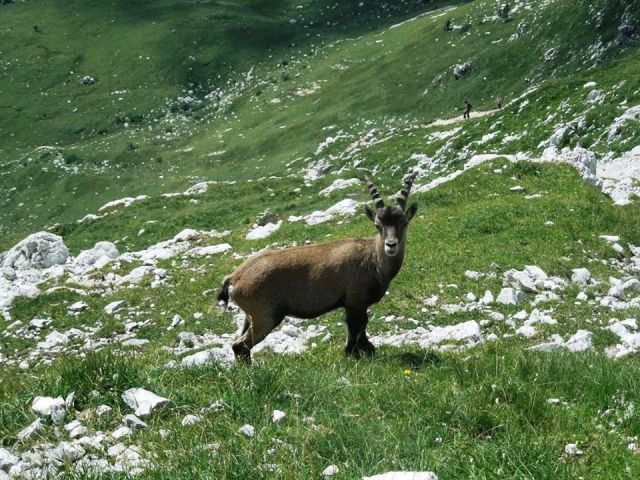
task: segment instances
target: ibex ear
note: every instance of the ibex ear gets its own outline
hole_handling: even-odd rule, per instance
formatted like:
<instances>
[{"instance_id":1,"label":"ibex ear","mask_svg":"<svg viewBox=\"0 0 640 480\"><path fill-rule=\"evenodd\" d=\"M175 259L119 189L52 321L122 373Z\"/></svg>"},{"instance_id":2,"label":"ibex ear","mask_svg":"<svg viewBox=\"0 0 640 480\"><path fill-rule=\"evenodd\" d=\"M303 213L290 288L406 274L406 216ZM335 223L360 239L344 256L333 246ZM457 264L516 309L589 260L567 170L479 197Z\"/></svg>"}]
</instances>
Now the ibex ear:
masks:
<instances>
[{"instance_id":1,"label":"ibex ear","mask_svg":"<svg viewBox=\"0 0 640 480\"><path fill-rule=\"evenodd\" d=\"M365 213L370 220L375 223L375 214L372 210L368 205L364 205L364 209Z\"/></svg>"},{"instance_id":2,"label":"ibex ear","mask_svg":"<svg viewBox=\"0 0 640 480\"><path fill-rule=\"evenodd\" d=\"M418 207L418 203L414 202L407 210L405 214L406 218L408 222L414 217L417 211Z\"/></svg>"}]
</instances>

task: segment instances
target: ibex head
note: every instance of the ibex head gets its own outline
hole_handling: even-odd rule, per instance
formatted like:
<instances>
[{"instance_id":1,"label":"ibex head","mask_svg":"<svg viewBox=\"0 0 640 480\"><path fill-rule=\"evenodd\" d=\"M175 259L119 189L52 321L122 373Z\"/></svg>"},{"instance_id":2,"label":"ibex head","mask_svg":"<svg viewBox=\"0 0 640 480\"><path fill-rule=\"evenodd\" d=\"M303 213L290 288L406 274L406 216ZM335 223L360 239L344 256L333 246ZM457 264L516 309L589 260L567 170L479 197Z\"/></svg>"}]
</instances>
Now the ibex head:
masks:
<instances>
[{"instance_id":1,"label":"ibex head","mask_svg":"<svg viewBox=\"0 0 640 480\"><path fill-rule=\"evenodd\" d=\"M367 205L365 205L365 212L369 218L375 225L384 243L384 251L387 256L392 257L396 256L399 252L406 238L406 231L410 221L415 216L418 206L415 202L408 208L406 208L407 201L412 184L417 175L416 171L407 177L402 189L396 196L397 205L393 206L385 206L384 201L371 181L368 176L366 179L367 185L376 208L375 212Z\"/></svg>"}]
</instances>

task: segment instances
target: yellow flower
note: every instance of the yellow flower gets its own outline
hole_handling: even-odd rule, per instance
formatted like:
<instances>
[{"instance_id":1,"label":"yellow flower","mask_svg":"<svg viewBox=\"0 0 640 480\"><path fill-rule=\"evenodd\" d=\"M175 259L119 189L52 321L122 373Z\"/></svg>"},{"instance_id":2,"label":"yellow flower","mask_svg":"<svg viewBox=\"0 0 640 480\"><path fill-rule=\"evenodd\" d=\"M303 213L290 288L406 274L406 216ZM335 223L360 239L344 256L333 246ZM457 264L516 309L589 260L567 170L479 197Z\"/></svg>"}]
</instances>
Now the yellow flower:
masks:
<instances>
[{"instance_id":1,"label":"yellow flower","mask_svg":"<svg viewBox=\"0 0 640 480\"><path fill-rule=\"evenodd\" d=\"M408 369L404 369L403 372L404 374L408 376L412 374L413 374L412 370Z\"/></svg>"}]
</instances>

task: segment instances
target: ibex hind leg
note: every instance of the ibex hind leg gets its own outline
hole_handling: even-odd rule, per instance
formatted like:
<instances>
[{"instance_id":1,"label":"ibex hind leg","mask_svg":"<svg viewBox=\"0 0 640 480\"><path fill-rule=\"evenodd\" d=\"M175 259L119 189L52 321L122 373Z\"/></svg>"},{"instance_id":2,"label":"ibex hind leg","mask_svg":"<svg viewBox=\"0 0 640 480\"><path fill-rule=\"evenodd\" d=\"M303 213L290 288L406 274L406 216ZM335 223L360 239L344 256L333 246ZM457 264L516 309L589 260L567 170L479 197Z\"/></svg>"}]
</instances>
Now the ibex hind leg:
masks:
<instances>
[{"instance_id":1,"label":"ibex hind leg","mask_svg":"<svg viewBox=\"0 0 640 480\"><path fill-rule=\"evenodd\" d=\"M263 315L252 315L247 315L242 333L238 339L231 345L234 352L237 362L250 363L251 359L250 352L253 347L259 343L283 320L284 316L278 317Z\"/></svg>"}]
</instances>

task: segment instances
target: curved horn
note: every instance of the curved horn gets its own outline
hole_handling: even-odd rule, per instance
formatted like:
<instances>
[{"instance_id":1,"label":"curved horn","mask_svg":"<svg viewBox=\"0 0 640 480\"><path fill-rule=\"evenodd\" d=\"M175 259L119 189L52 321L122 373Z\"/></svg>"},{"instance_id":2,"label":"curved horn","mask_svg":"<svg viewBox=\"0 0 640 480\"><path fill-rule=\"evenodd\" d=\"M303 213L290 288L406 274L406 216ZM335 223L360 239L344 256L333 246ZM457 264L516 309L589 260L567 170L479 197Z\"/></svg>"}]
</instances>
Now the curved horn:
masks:
<instances>
[{"instance_id":1,"label":"curved horn","mask_svg":"<svg viewBox=\"0 0 640 480\"><path fill-rule=\"evenodd\" d=\"M415 171L409 175L406 179L404 184L400 192L395 196L398 206L404 210L405 210L408 197L413 183L419 172Z\"/></svg>"},{"instance_id":2,"label":"curved horn","mask_svg":"<svg viewBox=\"0 0 640 480\"><path fill-rule=\"evenodd\" d=\"M366 176L365 179L372 198L374 202L377 209L381 209L385 207L384 202L382 198L368 176Z\"/></svg>"}]
</instances>

